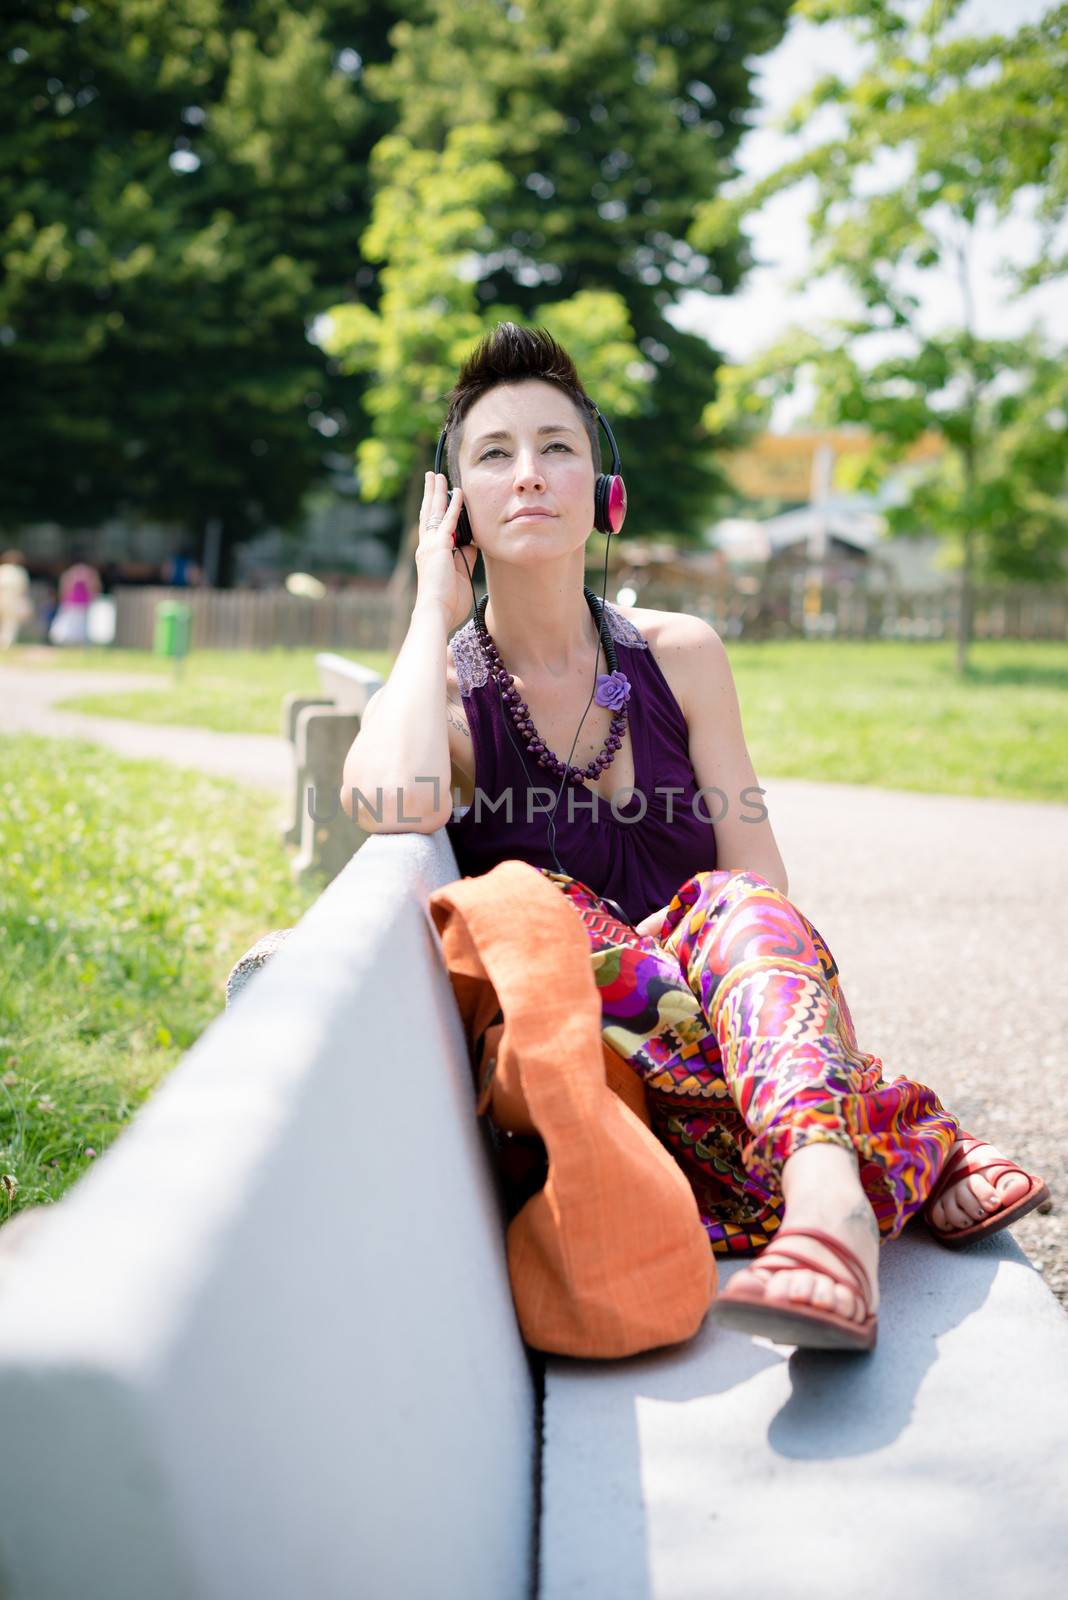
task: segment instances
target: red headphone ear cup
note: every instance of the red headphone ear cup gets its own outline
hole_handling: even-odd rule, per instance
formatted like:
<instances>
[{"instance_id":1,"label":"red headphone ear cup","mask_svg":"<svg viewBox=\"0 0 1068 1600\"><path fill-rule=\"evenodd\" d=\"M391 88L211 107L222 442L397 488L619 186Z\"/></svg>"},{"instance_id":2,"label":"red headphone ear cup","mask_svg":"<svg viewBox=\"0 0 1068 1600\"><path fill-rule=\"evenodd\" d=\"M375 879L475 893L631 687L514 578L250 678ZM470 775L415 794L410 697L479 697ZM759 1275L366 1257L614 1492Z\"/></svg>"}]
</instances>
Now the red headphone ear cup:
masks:
<instances>
[{"instance_id":1,"label":"red headphone ear cup","mask_svg":"<svg viewBox=\"0 0 1068 1600\"><path fill-rule=\"evenodd\" d=\"M627 496L623 477L618 474L601 474L597 480L595 491L595 526L597 530L607 534L620 532L625 518L627 507Z\"/></svg>"}]
</instances>

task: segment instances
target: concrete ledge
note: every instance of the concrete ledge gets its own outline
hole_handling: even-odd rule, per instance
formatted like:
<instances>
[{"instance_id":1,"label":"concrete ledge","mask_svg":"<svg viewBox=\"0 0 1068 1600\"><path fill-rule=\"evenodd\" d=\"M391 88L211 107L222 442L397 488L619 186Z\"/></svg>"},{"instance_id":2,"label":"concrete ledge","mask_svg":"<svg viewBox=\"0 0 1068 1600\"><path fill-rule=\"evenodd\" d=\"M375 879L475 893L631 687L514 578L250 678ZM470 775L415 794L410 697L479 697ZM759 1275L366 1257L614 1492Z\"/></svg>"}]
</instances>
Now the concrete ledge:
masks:
<instances>
[{"instance_id":1,"label":"concrete ledge","mask_svg":"<svg viewBox=\"0 0 1068 1600\"><path fill-rule=\"evenodd\" d=\"M742 1593L792 1600L966 1597L970 1600L1047 1600L1068 1592L1068 1320L1038 1273L1006 1233L952 1255L916 1224L882 1250L879 1345L870 1358L797 1351L719 1329L709 1317L695 1340L676 1351L609 1364L552 1359L546 1364L544 1471L539 1600L697 1600ZM722 1283L745 1263L723 1263Z\"/></svg>"},{"instance_id":2,"label":"concrete ledge","mask_svg":"<svg viewBox=\"0 0 1068 1600\"><path fill-rule=\"evenodd\" d=\"M385 682L380 674L357 661L329 652L316 654L315 661L322 687L339 711L362 716L370 699Z\"/></svg>"},{"instance_id":3,"label":"concrete ledge","mask_svg":"<svg viewBox=\"0 0 1068 1600\"><path fill-rule=\"evenodd\" d=\"M346 864L368 836L346 815L340 804L341 777L346 754L359 731L362 716L371 697L384 685L381 675L353 660L331 653L320 653L315 658L324 694L316 697L291 692L283 698L281 729L293 748L293 780L290 806L280 828L283 842L299 847L290 866L297 877L321 872L329 882Z\"/></svg>"},{"instance_id":4,"label":"concrete ledge","mask_svg":"<svg viewBox=\"0 0 1068 1600\"><path fill-rule=\"evenodd\" d=\"M20 1243L0 1277L0 1432L9 1469L0 1501L0 1591L6 1600L147 1600L440 1595L525 1600L530 1591L535 1490L535 1387L511 1306L500 1205L477 1122L465 1042L424 904L428 891L457 875L445 833L371 838L262 972L209 1029L102 1160Z\"/></svg>"}]
</instances>

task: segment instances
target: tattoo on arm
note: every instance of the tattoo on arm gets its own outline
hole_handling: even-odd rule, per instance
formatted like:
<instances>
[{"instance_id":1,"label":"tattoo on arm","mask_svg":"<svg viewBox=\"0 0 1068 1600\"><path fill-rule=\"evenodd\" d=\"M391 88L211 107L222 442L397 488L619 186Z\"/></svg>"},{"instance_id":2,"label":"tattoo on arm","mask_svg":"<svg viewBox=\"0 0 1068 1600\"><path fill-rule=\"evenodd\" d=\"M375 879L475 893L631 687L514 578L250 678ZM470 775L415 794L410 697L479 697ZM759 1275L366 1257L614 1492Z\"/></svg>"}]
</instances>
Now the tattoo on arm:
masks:
<instances>
[{"instance_id":1,"label":"tattoo on arm","mask_svg":"<svg viewBox=\"0 0 1068 1600\"><path fill-rule=\"evenodd\" d=\"M453 727L465 738L470 738L470 732L468 724L462 713L462 703L458 694L451 690L447 692L447 721Z\"/></svg>"}]
</instances>

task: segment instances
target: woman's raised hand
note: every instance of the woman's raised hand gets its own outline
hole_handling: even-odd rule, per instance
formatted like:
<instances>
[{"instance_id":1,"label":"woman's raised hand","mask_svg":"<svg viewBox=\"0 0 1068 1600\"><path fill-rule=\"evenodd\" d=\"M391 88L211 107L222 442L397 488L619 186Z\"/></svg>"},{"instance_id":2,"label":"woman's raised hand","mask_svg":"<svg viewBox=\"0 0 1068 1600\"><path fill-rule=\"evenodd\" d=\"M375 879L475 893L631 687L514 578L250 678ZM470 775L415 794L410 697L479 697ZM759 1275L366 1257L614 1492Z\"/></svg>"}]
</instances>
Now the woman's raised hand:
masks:
<instances>
[{"instance_id":1,"label":"woman's raised hand","mask_svg":"<svg viewBox=\"0 0 1068 1600\"><path fill-rule=\"evenodd\" d=\"M424 493L420 511L419 538L416 554L418 580L417 603L426 602L442 605L450 632L462 622L473 603L471 580L477 548L474 544L455 550L453 540L464 493L459 487L449 493L445 475L428 470L425 476Z\"/></svg>"}]
</instances>

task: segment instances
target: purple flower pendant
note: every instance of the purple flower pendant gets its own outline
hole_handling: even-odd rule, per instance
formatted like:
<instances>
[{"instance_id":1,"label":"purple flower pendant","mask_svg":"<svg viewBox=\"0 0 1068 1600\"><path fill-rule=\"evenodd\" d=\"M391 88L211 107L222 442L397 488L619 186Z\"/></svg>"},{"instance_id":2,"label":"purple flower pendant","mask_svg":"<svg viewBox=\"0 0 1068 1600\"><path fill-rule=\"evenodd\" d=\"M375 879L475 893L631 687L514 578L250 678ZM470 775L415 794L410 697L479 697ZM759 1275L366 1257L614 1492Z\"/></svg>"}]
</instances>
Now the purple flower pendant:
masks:
<instances>
[{"instance_id":1,"label":"purple flower pendant","mask_svg":"<svg viewBox=\"0 0 1068 1600\"><path fill-rule=\"evenodd\" d=\"M597 678L594 699L596 704L614 711L620 710L629 700L631 684L623 672L617 670L607 674L600 674Z\"/></svg>"}]
</instances>

